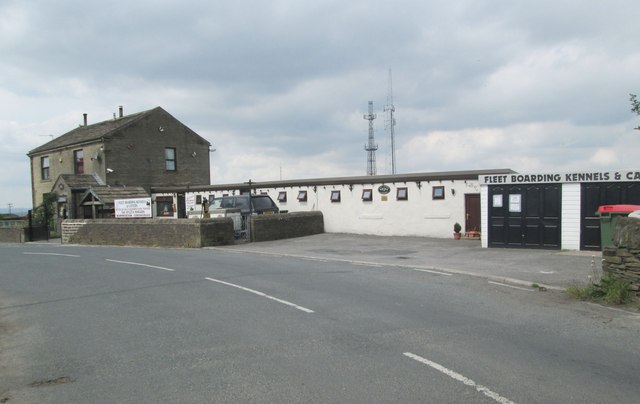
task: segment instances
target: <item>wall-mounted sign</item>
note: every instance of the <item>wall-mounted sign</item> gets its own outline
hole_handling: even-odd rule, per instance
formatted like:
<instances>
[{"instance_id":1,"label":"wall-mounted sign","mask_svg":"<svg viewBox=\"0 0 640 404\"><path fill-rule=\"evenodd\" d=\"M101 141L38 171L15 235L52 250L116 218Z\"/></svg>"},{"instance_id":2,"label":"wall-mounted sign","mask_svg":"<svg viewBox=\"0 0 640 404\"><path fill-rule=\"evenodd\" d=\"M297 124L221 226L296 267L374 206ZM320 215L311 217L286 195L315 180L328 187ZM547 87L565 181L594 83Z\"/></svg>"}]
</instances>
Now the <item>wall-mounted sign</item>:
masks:
<instances>
[{"instance_id":1,"label":"wall-mounted sign","mask_svg":"<svg viewBox=\"0 0 640 404\"><path fill-rule=\"evenodd\" d=\"M389 186L385 185L380 185L378 188L378 192L381 194L388 194L390 191L391 190Z\"/></svg>"},{"instance_id":2,"label":"wall-mounted sign","mask_svg":"<svg viewBox=\"0 0 640 404\"><path fill-rule=\"evenodd\" d=\"M562 173L532 174L507 174L485 175L479 176L479 183L491 185L500 184L520 184L543 183L573 183L596 182L619 182L640 181L640 171L630 171L622 170L620 171L604 171L584 172Z\"/></svg>"},{"instance_id":3,"label":"wall-mounted sign","mask_svg":"<svg viewBox=\"0 0 640 404\"><path fill-rule=\"evenodd\" d=\"M143 218L152 217L151 202L151 198L137 198L135 199L119 199L114 200L115 216L117 218Z\"/></svg>"}]
</instances>

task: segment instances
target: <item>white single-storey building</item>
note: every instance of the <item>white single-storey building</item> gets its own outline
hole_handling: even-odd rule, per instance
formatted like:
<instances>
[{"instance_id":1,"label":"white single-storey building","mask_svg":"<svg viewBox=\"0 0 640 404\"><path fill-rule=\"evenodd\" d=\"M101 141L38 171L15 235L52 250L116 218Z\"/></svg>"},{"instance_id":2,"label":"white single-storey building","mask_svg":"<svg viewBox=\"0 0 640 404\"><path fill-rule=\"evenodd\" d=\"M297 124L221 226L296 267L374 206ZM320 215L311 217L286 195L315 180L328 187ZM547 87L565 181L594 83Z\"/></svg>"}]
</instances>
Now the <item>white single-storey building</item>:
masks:
<instances>
[{"instance_id":1,"label":"white single-storey building","mask_svg":"<svg viewBox=\"0 0 640 404\"><path fill-rule=\"evenodd\" d=\"M393 236L452 237L454 223L460 223L463 233L472 236L480 235L483 247L501 247L587 250L600 248L600 221L595 213L600 205L623 204L640 204L640 170L529 174L520 174L508 169L445 172L254 182L181 188L152 188L154 216L172 218L187 217L200 214L202 201L241 193L268 194L277 204L281 212L323 211L326 232Z\"/></svg>"},{"instance_id":2,"label":"white single-storey building","mask_svg":"<svg viewBox=\"0 0 640 404\"><path fill-rule=\"evenodd\" d=\"M325 231L335 233L348 233L393 236L452 237L454 223L460 223L463 232L472 232L479 235L481 223L480 212L480 188L478 177L484 175L506 175L514 172L508 169L463 171L310 179L203 186L184 188L152 188L156 217L188 217L190 212L200 212L203 198L209 200L226 195L249 192L269 195L277 204L280 210L289 212L312 211L321 211L324 217Z\"/></svg>"}]
</instances>

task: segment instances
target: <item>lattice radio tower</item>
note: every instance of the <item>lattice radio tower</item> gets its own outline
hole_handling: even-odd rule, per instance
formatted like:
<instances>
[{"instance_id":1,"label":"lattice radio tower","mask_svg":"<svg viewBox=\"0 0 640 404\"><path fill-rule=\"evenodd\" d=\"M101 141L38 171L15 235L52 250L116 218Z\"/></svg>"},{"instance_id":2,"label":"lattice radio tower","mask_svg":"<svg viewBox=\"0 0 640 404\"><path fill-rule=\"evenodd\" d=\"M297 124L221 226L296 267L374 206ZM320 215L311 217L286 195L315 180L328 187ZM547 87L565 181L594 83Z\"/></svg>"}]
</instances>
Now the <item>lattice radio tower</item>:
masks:
<instances>
[{"instance_id":1,"label":"lattice radio tower","mask_svg":"<svg viewBox=\"0 0 640 404\"><path fill-rule=\"evenodd\" d=\"M368 105L368 113L363 116L364 119L369 121L368 144L364 147L367 152L367 175L373 176L376 175L376 161L375 152L378 148L374 141L374 137L373 120L376 119L376 114L373 113L373 102L369 100Z\"/></svg>"},{"instance_id":2,"label":"lattice radio tower","mask_svg":"<svg viewBox=\"0 0 640 404\"><path fill-rule=\"evenodd\" d=\"M387 103L384 107L383 111L385 112L385 130L388 134L387 139L387 156L390 156L391 174L396 174L395 140L395 133L394 128L396 124L395 117L394 118L395 108L393 103L392 82L392 76L391 69L389 69L388 84ZM389 163L387 160L387 174Z\"/></svg>"}]
</instances>

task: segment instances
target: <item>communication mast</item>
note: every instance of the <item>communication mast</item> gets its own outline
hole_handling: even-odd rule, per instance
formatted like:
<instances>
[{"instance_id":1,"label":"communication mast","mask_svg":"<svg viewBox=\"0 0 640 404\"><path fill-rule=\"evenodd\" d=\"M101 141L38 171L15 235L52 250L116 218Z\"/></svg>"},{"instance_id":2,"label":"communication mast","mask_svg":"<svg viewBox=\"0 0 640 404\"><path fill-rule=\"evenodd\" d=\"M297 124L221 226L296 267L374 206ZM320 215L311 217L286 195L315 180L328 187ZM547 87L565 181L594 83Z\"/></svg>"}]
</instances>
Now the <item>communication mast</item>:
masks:
<instances>
[{"instance_id":1,"label":"communication mast","mask_svg":"<svg viewBox=\"0 0 640 404\"><path fill-rule=\"evenodd\" d=\"M396 122L394 117L395 109L393 102L392 85L392 72L389 68L387 103L384 107L383 111L385 112L385 130L388 134L387 139L387 156L390 152L391 174L396 174L395 140L395 133L394 129ZM388 169L388 161L387 163L387 171Z\"/></svg>"},{"instance_id":2,"label":"communication mast","mask_svg":"<svg viewBox=\"0 0 640 404\"><path fill-rule=\"evenodd\" d=\"M376 119L376 114L373 113L373 102L369 100L368 105L368 113L363 116L364 119L369 121L368 144L364 146L367 153L367 175L373 176L376 175L376 161L375 152L378 148L374 141L374 137L373 120Z\"/></svg>"}]
</instances>

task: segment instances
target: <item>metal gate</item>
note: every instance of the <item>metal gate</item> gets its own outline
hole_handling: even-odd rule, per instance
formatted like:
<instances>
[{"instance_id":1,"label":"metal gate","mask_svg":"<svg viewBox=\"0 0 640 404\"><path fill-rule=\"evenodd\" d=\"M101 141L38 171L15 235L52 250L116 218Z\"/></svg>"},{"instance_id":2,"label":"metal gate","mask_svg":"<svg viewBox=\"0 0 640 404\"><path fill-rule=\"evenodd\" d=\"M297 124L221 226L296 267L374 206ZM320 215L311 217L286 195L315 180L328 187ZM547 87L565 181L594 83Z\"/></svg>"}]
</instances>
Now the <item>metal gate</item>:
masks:
<instances>
[{"instance_id":1,"label":"metal gate","mask_svg":"<svg viewBox=\"0 0 640 404\"><path fill-rule=\"evenodd\" d=\"M561 243L561 184L532 184L528 185L489 186L489 230L488 243L490 247L536 248L555 249L560 249Z\"/></svg>"},{"instance_id":2,"label":"metal gate","mask_svg":"<svg viewBox=\"0 0 640 404\"><path fill-rule=\"evenodd\" d=\"M51 216L51 209L45 204L35 210L28 210L29 241L49 240L49 235Z\"/></svg>"},{"instance_id":3,"label":"metal gate","mask_svg":"<svg viewBox=\"0 0 640 404\"><path fill-rule=\"evenodd\" d=\"M584 250L601 250L600 223L599 218L595 213L600 205L628 204L640 204L640 183L636 182L617 182L615 183L582 183L581 188L581 233L580 248Z\"/></svg>"}]
</instances>

